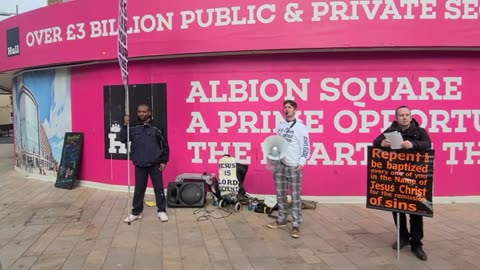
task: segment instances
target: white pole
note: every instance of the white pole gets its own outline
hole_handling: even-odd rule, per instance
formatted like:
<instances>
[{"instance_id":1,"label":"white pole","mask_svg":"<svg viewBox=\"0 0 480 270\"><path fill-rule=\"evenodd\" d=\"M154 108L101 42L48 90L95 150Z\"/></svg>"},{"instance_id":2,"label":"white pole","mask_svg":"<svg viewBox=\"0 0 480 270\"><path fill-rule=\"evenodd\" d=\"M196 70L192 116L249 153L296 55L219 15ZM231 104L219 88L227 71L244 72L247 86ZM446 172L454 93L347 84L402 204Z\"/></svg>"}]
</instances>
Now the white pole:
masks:
<instances>
[{"instance_id":1,"label":"white pole","mask_svg":"<svg viewBox=\"0 0 480 270\"><path fill-rule=\"evenodd\" d=\"M400 259L400 215L397 211L396 213L397 225L397 259Z\"/></svg>"},{"instance_id":2,"label":"white pole","mask_svg":"<svg viewBox=\"0 0 480 270\"><path fill-rule=\"evenodd\" d=\"M127 125L127 178L128 192L127 205L130 206L131 196L131 191L130 172L130 146L129 148L130 142L130 136L129 121L128 120ZM125 109L126 115L130 116L129 115L129 93L128 80L128 76L127 78L127 82L125 85ZM131 220L129 220L128 224L130 225L131 224ZM129 218L130 217L130 213L128 213Z\"/></svg>"},{"instance_id":3,"label":"white pole","mask_svg":"<svg viewBox=\"0 0 480 270\"><path fill-rule=\"evenodd\" d=\"M117 41L118 57L122 78L123 83L125 88L125 114L129 116L129 98L128 75L128 44L127 39L128 35L126 27L127 17L127 0L119 0L118 21L118 37ZM130 182L130 151L129 147L130 143L130 139L129 120L127 123L127 175L128 195L127 204L130 208L131 187ZM129 219L128 225L132 224L130 219ZM129 211L128 217L130 218L130 213Z\"/></svg>"}]
</instances>

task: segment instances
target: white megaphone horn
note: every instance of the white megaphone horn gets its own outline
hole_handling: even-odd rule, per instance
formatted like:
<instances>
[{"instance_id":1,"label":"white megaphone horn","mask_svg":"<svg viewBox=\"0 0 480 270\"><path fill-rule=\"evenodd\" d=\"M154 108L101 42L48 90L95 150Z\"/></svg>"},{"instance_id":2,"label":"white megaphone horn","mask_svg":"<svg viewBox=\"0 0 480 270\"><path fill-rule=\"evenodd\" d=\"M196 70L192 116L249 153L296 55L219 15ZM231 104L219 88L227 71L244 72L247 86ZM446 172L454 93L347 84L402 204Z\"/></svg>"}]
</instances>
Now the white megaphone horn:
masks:
<instances>
[{"instance_id":1,"label":"white megaphone horn","mask_svg":"<svg viewBox=\"0 0 480 270\"><path fill-rule=\"evenodd\" d=\"M287 147L287 143L284 138L278 135L273 135L268 137L267 137L262 144L262 149L264 156L266 156L268 160L272 161L276 161L280 160L286 155Z\"/></svg>"}]
</instances>

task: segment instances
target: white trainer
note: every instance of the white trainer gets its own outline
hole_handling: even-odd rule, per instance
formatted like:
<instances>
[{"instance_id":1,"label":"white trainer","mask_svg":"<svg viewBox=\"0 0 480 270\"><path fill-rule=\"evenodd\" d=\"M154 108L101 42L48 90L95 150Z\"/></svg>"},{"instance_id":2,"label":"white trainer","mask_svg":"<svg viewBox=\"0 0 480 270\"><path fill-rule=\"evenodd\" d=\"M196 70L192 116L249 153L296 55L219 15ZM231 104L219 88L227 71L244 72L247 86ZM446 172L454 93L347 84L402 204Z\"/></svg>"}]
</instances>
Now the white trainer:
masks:
<instances>
[{"instance_id":1,"label":"white trainer","mask_svg":"<svg viewBox=\"0 0 480 270\"><path fill-rule=\"evenodd\" d=\"M124 220L125 223L131 222L137 220L141 219L142 217L141 215L137 215L129 214Z\"/></svg>"},{"instance_id":2,"label":"white trainer","mask_svg":"<svg viewBox=\"0 0 480 270\"><path fill-rule=\"evenodd\" d=\"M162 222L166 222L168 221L168 217L166 213L167 212L158 212L158 217Z\"/></svg>"}]
</instances>

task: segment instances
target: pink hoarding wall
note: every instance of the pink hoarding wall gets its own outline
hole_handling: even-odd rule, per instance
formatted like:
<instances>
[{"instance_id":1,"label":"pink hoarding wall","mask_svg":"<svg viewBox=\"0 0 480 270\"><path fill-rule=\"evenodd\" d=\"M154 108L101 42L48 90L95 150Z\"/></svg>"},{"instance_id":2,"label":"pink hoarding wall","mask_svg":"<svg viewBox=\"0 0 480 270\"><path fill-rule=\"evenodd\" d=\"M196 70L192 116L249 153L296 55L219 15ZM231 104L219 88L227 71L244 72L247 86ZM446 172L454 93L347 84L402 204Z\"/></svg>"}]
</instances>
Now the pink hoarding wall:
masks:
<instances>
[{"instance_id":1,"label":"pink hoarding wall","mask_svg":"<svg viewBox=\"0 0 480 270\"><path fill-rule=\"evenodd\" d=\"M339 48L356 49L360 48L463 47L478 47L480 38L479 7L478 1L445 0L441 1L406 1L402 0L380 1L321 0L275 1L258 0L196 1L137 0L128 2L128 13L127 20L129 57L227 52L271 50L324 49ZM0 71L4 71L37 66L77 62L111 60L117 57L117 34L118 0L81 0L47 7L0 21L0 33L8 36L9 42L0 41Z\"/></svg>"},{"instance_id":2,"label":"pink hoarding wall","mask_svg":"<svg viewBox=\"0 0 480 270\"><path fill-rule=\"evenodd\" d=\"M480 113L478 85L480 59L472 54L454 56L401 54L394 55L369 53L362 55L351 54L287 55L188 59L183 60L132 62L130 68L130 84L166 83L168 132L172 156L165 172L165 182L174 181L176 175L187 172L217 172L216 162L226 152L250 166L245 183L248 193L272 194L274 190L273 181L262 160L261 142L274 132L276 122L282 119L281 110L283 98L292 97L299 103L299 117L310 131L311 157L304 172L303 194L318 196L364 195L366 188L366 148L380 132L386 128L394 117L394 109L401 105L409 105L413 110L414 117L430 134L435 151L434 195L440 196L480 195L480 187L471 178L480 170ZM103 151L104 147L103 108L103 86L122 84L117 64L72 69L71 93L72 99L72 130L85 133L84 157L80 179L114 185L126 185L126 161L105 159Z\"/></svg>"}]
</instances>

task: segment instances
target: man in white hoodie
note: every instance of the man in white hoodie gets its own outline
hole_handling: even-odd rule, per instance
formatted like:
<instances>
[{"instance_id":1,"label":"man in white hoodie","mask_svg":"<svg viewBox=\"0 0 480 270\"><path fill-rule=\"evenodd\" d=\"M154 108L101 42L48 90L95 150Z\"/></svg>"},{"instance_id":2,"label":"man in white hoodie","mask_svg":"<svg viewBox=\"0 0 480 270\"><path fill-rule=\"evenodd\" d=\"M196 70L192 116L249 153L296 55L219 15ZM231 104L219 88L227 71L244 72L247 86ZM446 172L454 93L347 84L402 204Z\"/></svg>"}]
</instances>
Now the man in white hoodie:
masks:
<instances>
[{"instance_id":1,"label":"man in white hoodie","mask_svg":"<svg viewBox=\"0 0 480 270\"><path fill-rule=\"evenodd\" d=\"M306 128L304 124L295 118L297 110L297 103L292 100L285 100L283 104L283 110L286 121L282 121L276 129L277 134L285 139L288 145L288 149L285 157L281 160L273 173L276 189L276 194L279 211L279 215L276 221L267 225L270 228L278 228L287 226L287 218L289 213L287 197L287 190L290 185L292 201L292 207L291 212L293 217L291 235L294 238L300 238L300 232L299 227L302 222L301 203L301 186L303 169L310 154L309 136Z\"/></svg>"}]
</instances>

